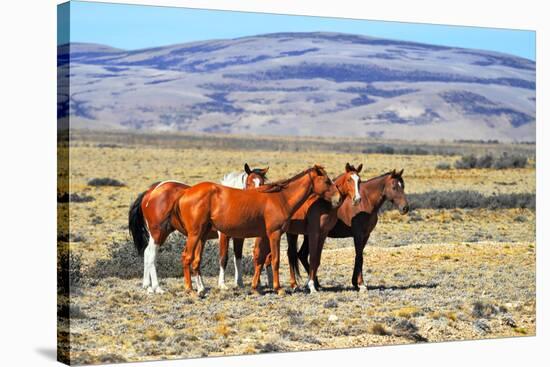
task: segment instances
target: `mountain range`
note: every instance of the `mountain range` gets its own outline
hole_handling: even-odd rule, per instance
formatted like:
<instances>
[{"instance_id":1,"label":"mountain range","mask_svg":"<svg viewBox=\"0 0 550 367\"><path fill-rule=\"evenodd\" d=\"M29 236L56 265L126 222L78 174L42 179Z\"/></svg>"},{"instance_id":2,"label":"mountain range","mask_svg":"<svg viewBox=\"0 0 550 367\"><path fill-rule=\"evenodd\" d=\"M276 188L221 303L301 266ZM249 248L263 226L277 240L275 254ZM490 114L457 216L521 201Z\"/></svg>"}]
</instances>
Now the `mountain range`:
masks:
<instances>
[{"instance_id":1,"label":"mountain range","mask_svg":"<svg viewBox=\"0 0 550 367\"><path fill-rule=\"evenodd\" d=\"M389 138L410 140L469 139L512 141L535 141L536 65L534 61L502 53L344 34L315 32L311 33L278 33L224 40L213 40L134 50L124 50L98 44L72 43L58 46L58 118L70 117L71 128L100 129L124 129L150 131L177 131L209 133Z\"/></svg>"}]
</instances>

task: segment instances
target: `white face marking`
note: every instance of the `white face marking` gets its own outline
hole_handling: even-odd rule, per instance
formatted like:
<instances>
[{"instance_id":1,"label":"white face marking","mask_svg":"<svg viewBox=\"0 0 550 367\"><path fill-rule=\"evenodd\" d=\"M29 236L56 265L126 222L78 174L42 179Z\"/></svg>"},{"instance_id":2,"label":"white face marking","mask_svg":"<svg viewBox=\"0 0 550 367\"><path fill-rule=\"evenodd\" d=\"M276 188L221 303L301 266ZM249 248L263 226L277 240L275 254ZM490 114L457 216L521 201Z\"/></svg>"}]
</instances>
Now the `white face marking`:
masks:
<instances>
[{"instance_id":1,"label":"white face marking","mask_svg":"<svg viewBox=\"0 0 550 367\"><path fill-rule=\"evenodd\" d=\"M398 185L401 189L402 187L402 185L401 181L398 181Z\"/></svg>"},{"instance_id":2,"label":"white face marking","mask_svg":"<svg viewBox=\"0 0 550 367\"><path fill-rule=\"evenodd\" d=\"M360 200L359 185L358 187L359 181L359 176L355 173L351 175L351 176L354 181L355 188L355 192L354 201L358 202Z\"/></svg>"},{"instance_id":3,"label":"white face marking","mask_svg":"<svg viewBox=\"0 0 550 367\"><path fill-rule=\"evenodd\" d=\"M256 188L258 188L260 185L260 179L258 178L254 178L253 181Z\"/></svg>"}]
</instances>

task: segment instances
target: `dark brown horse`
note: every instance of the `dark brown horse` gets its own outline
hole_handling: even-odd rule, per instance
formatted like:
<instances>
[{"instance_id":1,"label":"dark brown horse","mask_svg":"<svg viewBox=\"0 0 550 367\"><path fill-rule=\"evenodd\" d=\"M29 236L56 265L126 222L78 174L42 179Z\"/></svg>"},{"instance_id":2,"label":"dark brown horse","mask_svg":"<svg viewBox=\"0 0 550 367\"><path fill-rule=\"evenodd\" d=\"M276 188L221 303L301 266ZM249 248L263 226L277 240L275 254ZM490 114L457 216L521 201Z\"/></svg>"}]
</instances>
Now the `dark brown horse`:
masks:
<instances>
[{"instance_id":1,"label":"dark brown horse","mask_svg":"<svg viewBox=\"0 0 550 367\"><path fill-rule=\"evenodd\" d=\"M290 280L292 288L297 288L296 275L300 276L297 264L297 248L296 244L298 235L301 234L307 235L308 241L311 265L308 270L308 279L307 286L312 293L317 291L314 285L318 268L320 264L322 250L326 237L337 221L337 214L338 208L331 207L326 201L313 197L305 202L294 214L291 219L288 231L286 233L289 247L287 253L289 257L290 271ZM362 163L356 168L348 163L345 165L345 172L334 180L336 187L342 196L350 201L355 206L359 205L361 198L359 192L360 178L359 174L362 169ZM268 244L260 239L256 239L256 247L262 246L267 247ZM269 261L269 255L265 263L267 268ZM260 260L255 259L255 264ZM264 252L270 250L266 248Z\"/></svg>"},{"instance_id":2,"label":"dark brown horse","mask_svg":"<svg viewBox=\"0 0 550 367\"><path fill-rule=\"evenodd\" d=\"M269 239L272 258L274 290L283 294L279 281L279 252L281 235L287 230L289 220L297 209L313 194L324 198L335 206L340 204L341 198L338 190L331 190L335 186L321 166L316 165L291 178L251 190L239 190L208 182L198 184L186 190L185 194L180 197L175 207L175 212L177 219L176 229L184 228L189 236L182 257L185 289L192 290L191 273L195 280L199 294L204 292L200 271L200 266L203 246L212 230L215 229L233 238L261 237ZM259 276L255 273L253 286L255 290Z\"/></svg>"},{"instance_id":3,"label":"dark brown horse","mask_svg":"<svg viewBox=\"0 0 550 367\"><path fill-rule=\"evenodd\" d=\"M405 193L405 184L402 177L403 171L398 172L392 171L360 183L361 204L356 206L347 198L338 209L338 220L328 234L329 238L353 238L355 249L355 263L352 278L352 284L356 290L365 291L367 290L363 277L363 251L371 233L377 224L379 210L386 201L391 202L403 215L409 212L409 205ZM299 251L298 256L305 269L309 272L308 256L310 252L307 236L304 236L304 241ZM317 288L319 286L318 280L314 277Z\"/></svg>"},{"instance_id":4,"label":"dark brown horse","mask_svg":"<svg viewBox=\"0 0 550 367\"><path fill-rule=\"evenodd\" d=\"M143 286L148 292L163 293L159 285L156 269L156 259L158 251L158 246L162 245L170 234L176 230L176 223L173 214L174 205L190 186L177 181L164 181L153 184L145 191L139 195L130 208L129 215L129 229L138 253L144 256L144 265ZM248 171L244 183L247 188L255 188L258 182L262 185L266 179L262 169L251 170L246 163L244 171ZM207 236L210 240L218 237L217 232L213 231ZM183 227L181 233L188 235Z\"/></svg>"}]
</instances>

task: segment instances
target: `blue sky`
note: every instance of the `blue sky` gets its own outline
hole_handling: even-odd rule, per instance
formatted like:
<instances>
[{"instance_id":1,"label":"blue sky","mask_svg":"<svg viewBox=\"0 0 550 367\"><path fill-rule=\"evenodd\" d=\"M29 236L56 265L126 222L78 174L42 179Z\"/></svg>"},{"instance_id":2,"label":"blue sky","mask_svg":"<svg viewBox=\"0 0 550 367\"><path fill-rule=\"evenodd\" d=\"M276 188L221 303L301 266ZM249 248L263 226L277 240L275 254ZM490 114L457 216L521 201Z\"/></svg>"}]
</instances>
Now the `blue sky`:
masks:
<instances>
[{"instance_id":1,"label":"blue sky","mask_svg":"<svg viewBox=\"0 0 550 367\"><path fill-rule=\"evenodd\" d=\"M71 42L87 42L104 44L124 49L136 49L202 40L231 38L275 32L305 32L318 31L339 32L426 43L497 51L511 54L535 60L535 31L486 28L434 25L394 22L358 20L303 16L279 15L252 13L134 5L99 3L71 1ZM66 32L58 33L58 44L67 43Z\"/></svg>"}]
</instances>

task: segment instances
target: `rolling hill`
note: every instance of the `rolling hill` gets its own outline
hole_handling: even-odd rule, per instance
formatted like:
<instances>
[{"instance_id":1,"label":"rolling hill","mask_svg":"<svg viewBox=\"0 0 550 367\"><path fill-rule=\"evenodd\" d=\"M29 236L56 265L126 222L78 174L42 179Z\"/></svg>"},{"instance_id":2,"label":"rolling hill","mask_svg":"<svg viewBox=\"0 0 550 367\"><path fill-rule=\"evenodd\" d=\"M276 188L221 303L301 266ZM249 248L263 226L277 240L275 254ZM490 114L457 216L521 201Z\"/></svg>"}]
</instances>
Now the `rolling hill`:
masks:
<instances>
[{"instance_id":1,"label":"rolling hill","mask_svg":"<svg viewBox=\"0 0 550 367\"><path fill-rule=\"evenodd\" d=\"M58 46L59 103L58 114L61 119L70 115L71 127L91 129L119 129L277 135L360 137L432 140L439 139L496 139L504 141L535 141L536 65L534 61L500 53L335 33L278 33L226 40L214 40L129 51L96 44L74 43Z\"/></svg>"}]
</instances>

